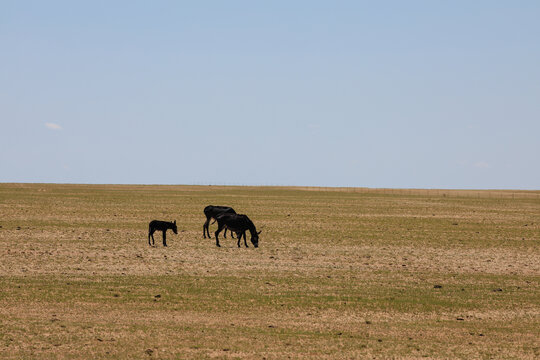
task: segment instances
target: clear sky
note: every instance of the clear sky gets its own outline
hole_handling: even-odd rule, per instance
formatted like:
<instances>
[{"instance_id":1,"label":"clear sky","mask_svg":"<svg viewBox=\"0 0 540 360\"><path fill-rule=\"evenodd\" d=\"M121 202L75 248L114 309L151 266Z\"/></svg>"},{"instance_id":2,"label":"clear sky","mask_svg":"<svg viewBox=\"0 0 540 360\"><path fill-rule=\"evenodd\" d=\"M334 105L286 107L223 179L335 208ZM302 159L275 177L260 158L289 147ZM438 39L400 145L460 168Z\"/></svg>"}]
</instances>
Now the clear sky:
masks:
<instances>
[{"instance_id":1,"label":"clear sky","mask_svg":"<svg viewBox=\"0 0 540 360\"><path fill-rule=\"evenodd\" d=\"M540 1L498 1L492 0L418 1L40 1L0 0L0 182L293 185L441 188L495 188L540 189Z\"/></svg>"}]
</instances>

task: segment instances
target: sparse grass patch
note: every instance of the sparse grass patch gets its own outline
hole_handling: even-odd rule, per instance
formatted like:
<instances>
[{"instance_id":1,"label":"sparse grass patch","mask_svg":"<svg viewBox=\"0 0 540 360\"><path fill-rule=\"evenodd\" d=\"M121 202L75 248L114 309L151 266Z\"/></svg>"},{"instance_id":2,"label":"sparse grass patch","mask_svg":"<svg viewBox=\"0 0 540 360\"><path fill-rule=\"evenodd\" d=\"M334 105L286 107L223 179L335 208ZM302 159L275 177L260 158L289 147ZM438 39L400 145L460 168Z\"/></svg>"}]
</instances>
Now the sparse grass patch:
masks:
<instances>
[{"instance_id":1,"label":"sparse grass patch","mask_svg":"<svg viewBox=\"0 0 540 360\"><path fill-rule=\"evenodd\" d=\"M540 230L540 199L521 192L518 198L506 197L472 196L465 192L404 191L396 193L316 191L312 189L233 187L53 185L43 184L0 184L0 253L0 357L9 359L32 358L289 358L537 358L540 354L537 342L540 323ZM208 204L233 206L237 211L248 214L262 233L259 249L236 247L236 239L221 239L222 248L216 248L214 239L202 239L203 207ZM150 219L178 220L179 235L168 233L169 248L161 247L161 234L156 234L156 247L147 246L147 226Z\"/></svg>"}]
</instances>

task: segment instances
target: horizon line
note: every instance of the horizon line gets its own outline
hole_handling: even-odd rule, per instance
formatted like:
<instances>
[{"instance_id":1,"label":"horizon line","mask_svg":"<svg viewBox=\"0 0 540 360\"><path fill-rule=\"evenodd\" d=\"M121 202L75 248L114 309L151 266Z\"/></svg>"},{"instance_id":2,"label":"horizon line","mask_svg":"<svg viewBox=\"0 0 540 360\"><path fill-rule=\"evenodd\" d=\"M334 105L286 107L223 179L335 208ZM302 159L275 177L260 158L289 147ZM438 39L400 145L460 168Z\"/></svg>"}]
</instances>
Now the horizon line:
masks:
<instances>
[{"instance_id":1,"label":"horizon line","mask_svg":"<svg viewBox=\"0 0 540 360\"><path fill-rule=\"evenodd\" d=\"M540 189L495 188L447 188L425 187L380 187L358 186L343 186L303 185L263 185L259 184L255 185L251 184L196 184L164 183L104 183L52 182L38 182L26 181L18 182L0 181L0 184L13 185L19 184L38 185L84 185L107 186L190 186L209 187L213 186L218 187L252 187L281 188L302 188L325 189L334 189L338 190L342 189L375 190L409 190L444 191L506 191L529 192L540 192Z\"/></svg>"}]
</instances>

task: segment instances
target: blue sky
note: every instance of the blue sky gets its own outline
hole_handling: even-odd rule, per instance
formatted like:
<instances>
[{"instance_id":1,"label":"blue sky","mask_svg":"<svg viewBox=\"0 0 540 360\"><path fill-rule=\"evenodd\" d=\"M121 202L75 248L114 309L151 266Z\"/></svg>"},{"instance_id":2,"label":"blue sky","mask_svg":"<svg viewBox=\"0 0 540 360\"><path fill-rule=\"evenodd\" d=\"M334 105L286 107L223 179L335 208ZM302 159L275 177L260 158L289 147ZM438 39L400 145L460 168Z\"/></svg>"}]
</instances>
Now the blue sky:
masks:
<instances>
[{"instance_id":1,"label":"blue sky","mask_svg":"<svg viewBox=\"0 0 540 360\"><path fill-rule=\"evenodd\" d=\"M540 1L418 1L0 1L0 182L286 185L351 186L426 188L491 188L540 189Z\"/></svg>"}]
</instances>

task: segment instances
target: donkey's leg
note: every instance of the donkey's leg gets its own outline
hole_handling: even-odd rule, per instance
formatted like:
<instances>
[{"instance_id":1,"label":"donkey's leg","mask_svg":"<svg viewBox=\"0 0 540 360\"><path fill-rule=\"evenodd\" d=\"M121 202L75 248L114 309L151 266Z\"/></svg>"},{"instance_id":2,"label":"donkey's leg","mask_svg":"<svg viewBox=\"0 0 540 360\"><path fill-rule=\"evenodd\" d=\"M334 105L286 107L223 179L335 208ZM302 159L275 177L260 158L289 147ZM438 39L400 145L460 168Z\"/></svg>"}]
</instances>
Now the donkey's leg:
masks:
<instances>
[{"instance_id":1,"label":"donkey's leg","mask_svg":"<svg viewBox=\"0 0 540 360\"><path fill-rule=\"evenodd\" d=\"M149 232L149 245L152 246L153 246L154 241L154 237L153 234L155 230L153 229L152 228ZM150 238L152 239L152 243L150 242Z\"/></svg>"},{"instance_id":2,"label":"donkey's leg","mask_svg":"<svg viewBox=\"0 0 540 360\"><path fill-rule=\"evenodd\" d=\"M167 247L165 246L167 246L166 241L166 230L167 229L163 230L163 246Z\"/></svg>"},{"instance_id":3,"label":"donkey's leg","mask_svg":"<svg viewBox=\"0 0 540 360\"><path fill-rule=\"evenodd\" d=\"M231 237L232 238L234 239L235 238L234 233L233 231L229 229L229 230ZM226 239L226 234L227 228L225 230L224 236Z\"/></svg>"},{"instance_id":4,"label":"donkey's leg","mask_svg":"<svg viewBox=\"0 0 540 360\"><path fill-rule=\"evenodd\" d=\"M218 236L221 231L224 227L224 225L219 225L219 222L218 224L218 228L215 233L216 242L216 246L220 247L219 240L218 241Z\"/></svg>"},{"instance_id":5,"label":"donkey's leg","mask_svg":"<svg viewBox=\"0 0 540 360\"><path fill-rule=\"evenodd\" d=\"M203 237L206 238L206 234L208 233L208 238L210 238L209 229L208 231L210 218L207 217L207 219L204 224L203 227Z\"/></svg>"},{"instance_id":6,"label":"donkey's leg","mask_svg":"<svg viewBox=\"0 0 540 360\"><path fill-rule=\"evenodd\" d=\"M246 241L246 234L244 230L243 234L244 242L246 249L248 246L248 245Z\"/></svg>"},{"instance_id":7,"label":"donkey's leg","mask_svg":"<svg viewBox=\"0 0 540 360\"><path fill-rule=\"evenodd\" d=\"M240 232L237 232L237 245L240 249L240 243L241 237L242 237ZM233 232L231 230L231 236Z\"/></svg>"}]
</instances>

